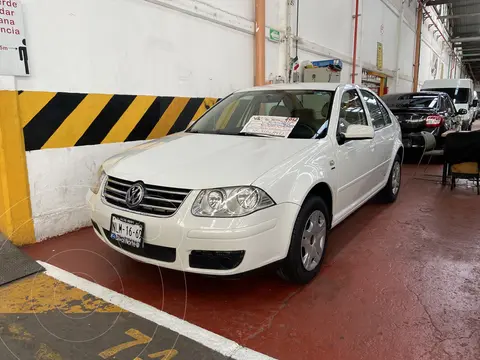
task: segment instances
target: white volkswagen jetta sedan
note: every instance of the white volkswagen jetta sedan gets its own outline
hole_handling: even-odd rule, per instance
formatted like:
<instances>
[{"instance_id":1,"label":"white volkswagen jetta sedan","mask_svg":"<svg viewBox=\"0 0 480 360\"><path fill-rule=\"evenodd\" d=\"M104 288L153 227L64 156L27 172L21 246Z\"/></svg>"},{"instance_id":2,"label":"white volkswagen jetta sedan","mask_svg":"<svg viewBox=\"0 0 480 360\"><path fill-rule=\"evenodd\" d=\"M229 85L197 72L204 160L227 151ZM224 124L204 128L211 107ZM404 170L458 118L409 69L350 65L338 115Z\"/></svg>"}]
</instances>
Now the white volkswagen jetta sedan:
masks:
<instances>
[{"instance_id":1,"label":"white volkswagen jetta sedan","mask_svg":"<svg viewBox=\"0 0 480 360\"><path fill-rule=\"evenodd\" d=\"M400 127L395 117L376 94L367 89L352 85L310 83L263 86L235 92L216 104L185 131L143 144L111 158L102 165L96 182L87 196L95 233L107 244L119 252L139 261L183 271L214 275L229 275L241 273L277 262L282 277L298 283L308 283L318 272L326 250L328 232L378 192L388 202L394 202L399 192L403 152Z\"/></svg>"}]
</instances>

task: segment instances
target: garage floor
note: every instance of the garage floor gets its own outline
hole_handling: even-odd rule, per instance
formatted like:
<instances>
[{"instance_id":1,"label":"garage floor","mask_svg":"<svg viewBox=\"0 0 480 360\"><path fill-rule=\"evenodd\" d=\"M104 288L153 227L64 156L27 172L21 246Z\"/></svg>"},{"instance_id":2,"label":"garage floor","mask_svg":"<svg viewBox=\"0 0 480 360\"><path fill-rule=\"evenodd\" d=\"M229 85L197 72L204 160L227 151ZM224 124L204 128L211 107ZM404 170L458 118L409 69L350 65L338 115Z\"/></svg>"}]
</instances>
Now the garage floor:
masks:
<instances>
[{"instance_id":1,"label":"garage floor","mask_svg":"<svg viewBox=\"0 0 480 360\"><path fill-rule=\"evenodd\" d=\"M372 201L331 232L326 261L320 274L309 286L299 287L281 282L271 269L263 269L238 279L219 279L179 273L136 262L113 251L96 238L89 228L25 248L29 255L163 310L260 352L281 359L480 359L480 196L465 185L451 192L449 188L442 188L431 174L441 174L440 166L430 166L426 175L424 166L405 165L403 172L403 185L398 201L388 206Z\"/></svg>"}]
</instances>

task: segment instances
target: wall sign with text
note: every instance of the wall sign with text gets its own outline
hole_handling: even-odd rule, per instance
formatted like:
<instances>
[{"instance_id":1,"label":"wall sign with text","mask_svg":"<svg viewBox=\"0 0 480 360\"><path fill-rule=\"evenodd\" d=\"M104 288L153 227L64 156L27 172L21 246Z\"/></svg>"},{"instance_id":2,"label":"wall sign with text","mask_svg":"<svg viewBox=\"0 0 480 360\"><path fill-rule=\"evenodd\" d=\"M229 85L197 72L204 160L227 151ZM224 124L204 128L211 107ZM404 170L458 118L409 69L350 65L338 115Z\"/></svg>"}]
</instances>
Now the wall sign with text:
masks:
<instances>
[{"instance_id":1,"label":"wall sign with text","mask_svg":"<svg viewBox=\"0 0 480 360\"><path fill-rule=\"evenodd\" d=\"M0 75L30 76L29 60L23 20L23 14L21 0L0 0Z\"/></svg>"},{"instance_id":2,"label":"wall sign with text","mask_svg":"<svg viewBox=\"0 0 480 360\"><path fill-rule=\"evenodd\" d=\"M383 44L379 42L377 42L377 60L376 65L378 70L382 70L383 68Z\"/></svg>"}]
</instances>

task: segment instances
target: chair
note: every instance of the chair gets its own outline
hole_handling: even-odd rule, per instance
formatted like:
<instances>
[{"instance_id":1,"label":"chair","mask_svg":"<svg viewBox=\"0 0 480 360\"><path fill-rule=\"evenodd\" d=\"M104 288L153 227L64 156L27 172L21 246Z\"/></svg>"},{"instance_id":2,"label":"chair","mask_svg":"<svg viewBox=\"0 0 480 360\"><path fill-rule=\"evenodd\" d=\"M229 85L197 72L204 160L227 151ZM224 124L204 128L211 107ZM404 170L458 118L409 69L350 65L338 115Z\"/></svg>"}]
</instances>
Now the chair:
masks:
<instances>
[{"instance_id":1,"label":"chair","mask_svg":"<svg viewBox=\"0 0 480 360\"><path fill-rule=\"evenodd\" d=\"M476 162L462 162L464 163L453 164L451 167L451 178L452 176L451 184L451 191L456 187L456 179L458 178L467 179L471 180L472 179L476 180L477 191L477 195L480 195L480 173L479 164Z\"/></svg>"},{"instance_id":2,"label":"chair","mask_svg":"<svg viewBox=\"0 0 480 360\"><path fill-rule=\"evenodd\" d=\"M480 171L479 167L480 159L480 131L472 131L468 132L460 132L448 134L446 137L445 146L445 160L450 168L451 180L451 189L453 190L456 186L456 180L461 179L476 180L477 194L480 194Z\"/></svg>"},{"instance_id":3,"label":"chair","mask_svg":"<svg viewBox=\"0 0 480 360\"><path fill-rule=\"evenodd\" d=\"M314 136L310 133L313 131L317 131L324 121L321 119L317 121L314 110L309 108L299 108L292 111L292 117L298 117L299 121L293 130L290 136L292 138L306 138Z\"/></svg>"},{"instance_id":4,"label":"chair","mask_svg":"<svg viewBox=\"0 0 480 360\"><path fill-rule=\"evenodd\" d=\"M418 168L422 162L425 156L429 156L429 159L425 169L424 168L424 173L425 173L433 157L444 157L444 149L436 149L437 144L435 138L432 134L428 132L422 131L419 135L423 140L423 152L418 164ZM442 185L446 185L447 173L447 166L444 160L444 164L443 168L441 181ZM431 176L437 177L437 175L428 175ZM415 172L414 176L417 173ZM424 174L425 176L428 174Z\"/></svg>"}]
</instances>

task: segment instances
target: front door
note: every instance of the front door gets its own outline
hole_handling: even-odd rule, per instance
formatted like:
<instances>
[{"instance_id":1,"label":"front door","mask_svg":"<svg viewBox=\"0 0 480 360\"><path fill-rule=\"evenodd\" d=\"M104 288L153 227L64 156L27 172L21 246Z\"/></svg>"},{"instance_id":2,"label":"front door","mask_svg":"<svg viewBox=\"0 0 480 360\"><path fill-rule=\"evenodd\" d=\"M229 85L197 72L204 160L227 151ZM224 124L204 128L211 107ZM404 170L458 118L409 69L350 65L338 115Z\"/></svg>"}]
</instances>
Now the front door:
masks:
<instances>
[{"instance_id":1,"label":"front door","mask_svg":"<svg viewBox=\"0 0 480 360\"><path fill-rule=\"evenodd\" d=\"M369 178L375 162L374 160L375 144L374 140L350 140L343 142L338 134L345 133L349 125L372 125L369 121L360 97L356 89L344 90L341 101L341 106L337 131L337 143L335 144L337 157L336 162L336 166L338 177L337 200L336 213L333 220L334 223L340 221L354 209L368 194L371 189L370 179Z\"/></svg>"}]
</instances>

